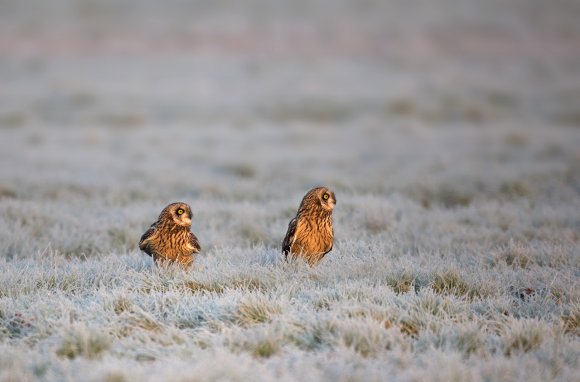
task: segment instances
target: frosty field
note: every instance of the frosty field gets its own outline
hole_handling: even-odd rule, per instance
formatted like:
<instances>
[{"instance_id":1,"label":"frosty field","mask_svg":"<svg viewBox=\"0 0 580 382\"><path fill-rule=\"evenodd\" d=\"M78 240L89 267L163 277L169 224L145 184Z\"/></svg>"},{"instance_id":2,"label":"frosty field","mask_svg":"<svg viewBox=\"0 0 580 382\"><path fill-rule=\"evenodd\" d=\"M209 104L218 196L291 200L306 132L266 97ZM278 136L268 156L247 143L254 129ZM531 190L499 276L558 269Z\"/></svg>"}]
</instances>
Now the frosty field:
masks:
<instances>
[{"instance_id":1,"label":"frosty field","mask_svg":"<svg viewBox=\"0 0 580 382\"><path fill-rule=\"evenodd\" d=\"M245 1L188 2L53 0L49 2L0 1L0 381L9 381L423 381L580 381L580 5L573 1L512 0L508 1ZM334 249L318 267L281 261L281 241L305 191L322 184L336 191ZM199 237L203 250L192 270L159 269L136 247L140 237L166 204L176 201L189 202L194 212L192 231Z\"/></svg>"}]
</instances>

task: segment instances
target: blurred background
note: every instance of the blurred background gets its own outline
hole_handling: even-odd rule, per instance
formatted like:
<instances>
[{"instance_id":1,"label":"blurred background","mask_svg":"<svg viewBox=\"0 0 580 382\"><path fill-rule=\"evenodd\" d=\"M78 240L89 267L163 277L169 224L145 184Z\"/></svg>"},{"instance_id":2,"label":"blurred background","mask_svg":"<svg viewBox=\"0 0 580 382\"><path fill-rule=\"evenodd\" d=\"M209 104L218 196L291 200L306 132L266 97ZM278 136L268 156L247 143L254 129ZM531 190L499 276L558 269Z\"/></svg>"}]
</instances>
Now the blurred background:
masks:
<instances>
[{"instance_id":1,"label":"blurred background","mask_svg":"<svg viewBox=\"0 0 580 382\"><path fill-rule=\"evenodd\" d=\"M198 213L194 227L211 246L240 242L277 244L302 196L311 186L326 184L337 190L337 215L347 239L350 232L384 233L409 211L392 206L394 198L421 210L459 208L496 203L538 203L576 209L580 190L580 2L573 0L423 0L219 1L82 0L20 1L0 0L0 200L2 240L7 257L53 248L66 253L89 253L105 250L134 249L139 235L168 202L187 200ZM566 216L567 227L579 225Z\"/></svg>"}]
</instances>

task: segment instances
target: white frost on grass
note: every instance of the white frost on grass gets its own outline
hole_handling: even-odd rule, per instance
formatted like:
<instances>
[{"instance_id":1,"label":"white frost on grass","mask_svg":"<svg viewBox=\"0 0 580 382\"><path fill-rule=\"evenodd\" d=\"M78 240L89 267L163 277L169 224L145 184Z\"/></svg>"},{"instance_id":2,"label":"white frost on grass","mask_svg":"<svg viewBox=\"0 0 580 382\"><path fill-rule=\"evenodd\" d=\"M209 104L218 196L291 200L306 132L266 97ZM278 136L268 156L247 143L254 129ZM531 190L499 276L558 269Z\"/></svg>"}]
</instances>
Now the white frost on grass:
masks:
<instances>
[{"instance_id":1,"label":"white frost on grass","mask_svg":"<svg viewBox=\"0 0 580 382\"><path fill-rule=\"evenodd\" d=\"M280 376L293 380L311 375L320 379L383 379L387 373L403 380L428 378L438 380L496 378L514 380L526 377L535 380L572 377L578 365L577 317L575 328L567 326L565 317L578 313L578 290L573 268L554 269L549 266L525 268L480 262L476 266L456 258L429 260L432 254L409 255L406 259L389 256L390 246L352 251L353 246L339 241L330 258L314 270L302 264L263 260L272 258L272 248L216 249L200 259L192 271L184 272L177 268L157 269L142 255L136 253L96 256L83 260L56 255L4 262L1 280L2 360L8 365L3 372L12 377L51 379L74 375L87 367L97 380L113 374L123 379L178 379L196 376L205 380L250 378L264 381ZM568 280L568 284L556 283L552 275ZM531 285L536 289L528 295L525 288Z\"/></svg>"},{"instance_id":2,"label":"white frost on grass","mask_svg":"<svg viewBox=\"0 0 580 382\"><path fill-rule=\"evenodd\" d=\"M580 367L580 245L580 138L578 106L579 6L563 0L549 2L444 0L411 2L267 2L162 3L127 0L94 3L81 0L52 0L49 6L23 1L0 4L0 356L0 381L61 380L118 381L246 380L407 381L515 381L576 380ZM317 268L282 260L279 245L305 191L323 183L336 191L335 248ZM192 205L193 228L204 249L190 271L157 268L136 248L140 236L168 203L180 200Z\"/></svg>"}]
</instances>

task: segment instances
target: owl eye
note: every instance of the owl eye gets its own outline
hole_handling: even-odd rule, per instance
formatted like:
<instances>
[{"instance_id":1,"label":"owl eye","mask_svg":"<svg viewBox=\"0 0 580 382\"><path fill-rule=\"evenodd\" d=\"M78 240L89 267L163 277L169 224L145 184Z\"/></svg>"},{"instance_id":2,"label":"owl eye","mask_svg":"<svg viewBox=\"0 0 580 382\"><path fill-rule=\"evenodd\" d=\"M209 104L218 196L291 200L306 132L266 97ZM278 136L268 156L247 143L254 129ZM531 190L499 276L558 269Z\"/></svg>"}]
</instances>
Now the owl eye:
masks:
<instances>
[{"instance_id":1,"label":"owl eye","mask_svg":"<svg viewBox=\"0 0 580 382\"><path fill-rule=\"evenodd\" d=\"M177 214L180 215L181 215L185 212L184 211L183 209L179 209L178 211L177 209Z\"/></svg>"},{"instance_id":2,"label":"owl eye","mask_svg":"<svg viewBox=\"0 0 580 382\"><path fill-rule=\"evenodd\" d=\"M327 200L329 199L329 194L325 193L323 196L324 199Z\"/></svg>"}]
</instances>

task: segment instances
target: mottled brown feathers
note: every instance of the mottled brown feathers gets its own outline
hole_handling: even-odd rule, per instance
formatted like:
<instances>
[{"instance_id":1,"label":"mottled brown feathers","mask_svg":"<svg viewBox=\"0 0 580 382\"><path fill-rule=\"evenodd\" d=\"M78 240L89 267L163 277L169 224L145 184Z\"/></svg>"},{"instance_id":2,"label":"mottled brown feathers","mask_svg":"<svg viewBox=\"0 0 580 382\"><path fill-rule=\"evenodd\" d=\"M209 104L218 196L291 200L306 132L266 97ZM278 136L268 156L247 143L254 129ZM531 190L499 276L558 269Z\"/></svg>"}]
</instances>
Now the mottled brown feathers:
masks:
<instances>
[{"instance_id":1,"label":"mottled brown feathers","mask_svg":"<svg viewBox=\"0 0 580 382\"><path fill-rule=\"evenodd\" d=\"M178 202L171 204L164 208L157 220L142 236L139 244L139 248L152 257L157 264L168 262L176 262L187 269L194 260L195 254L199 253L201 249L196 236L190 231L192 215L190 206L185 203Z\"/></svg>"},{"instance_id":2,"label":"mottled brown feathers","mask_svg":"<svg viewBox=\"0 0 580 382\"><path fill-rule=\"evenodd\" d=\"M283 241L282 251L286 259L288 256L297 257L302 257L312 266L318 263L326 254L332 250L333 244L333 238L332 213L336 200L334 193L329 189L325 187L318 187L309 191L303 198L298 210L296 217L290 221L286 235Z\"/></svg>"},{"instance_id":3,"label":"mottled brown feathers","mask_svg":"<svg viewBox=\"0 0 580 382\"><path fill-rule=\"evenodd\" d=\"M312 266L317 264L326 254L332 250L334 237L332 219L332 214L336 201L335 193L325 187L318 187L311 190L303 197L296 215L289 223L287 232L282 244L282 251L286 259L290 257L296 257L303 258ZM195 259L195 254L199 253L201 248L196 236L190 231L191 225L192 213L189 205L180 202L167 205L160 214L157 221L143 234L139 243L139 248L152 257L157 264L168 262L176 262L187 269Z\"/></svg>"}]
</instances>

